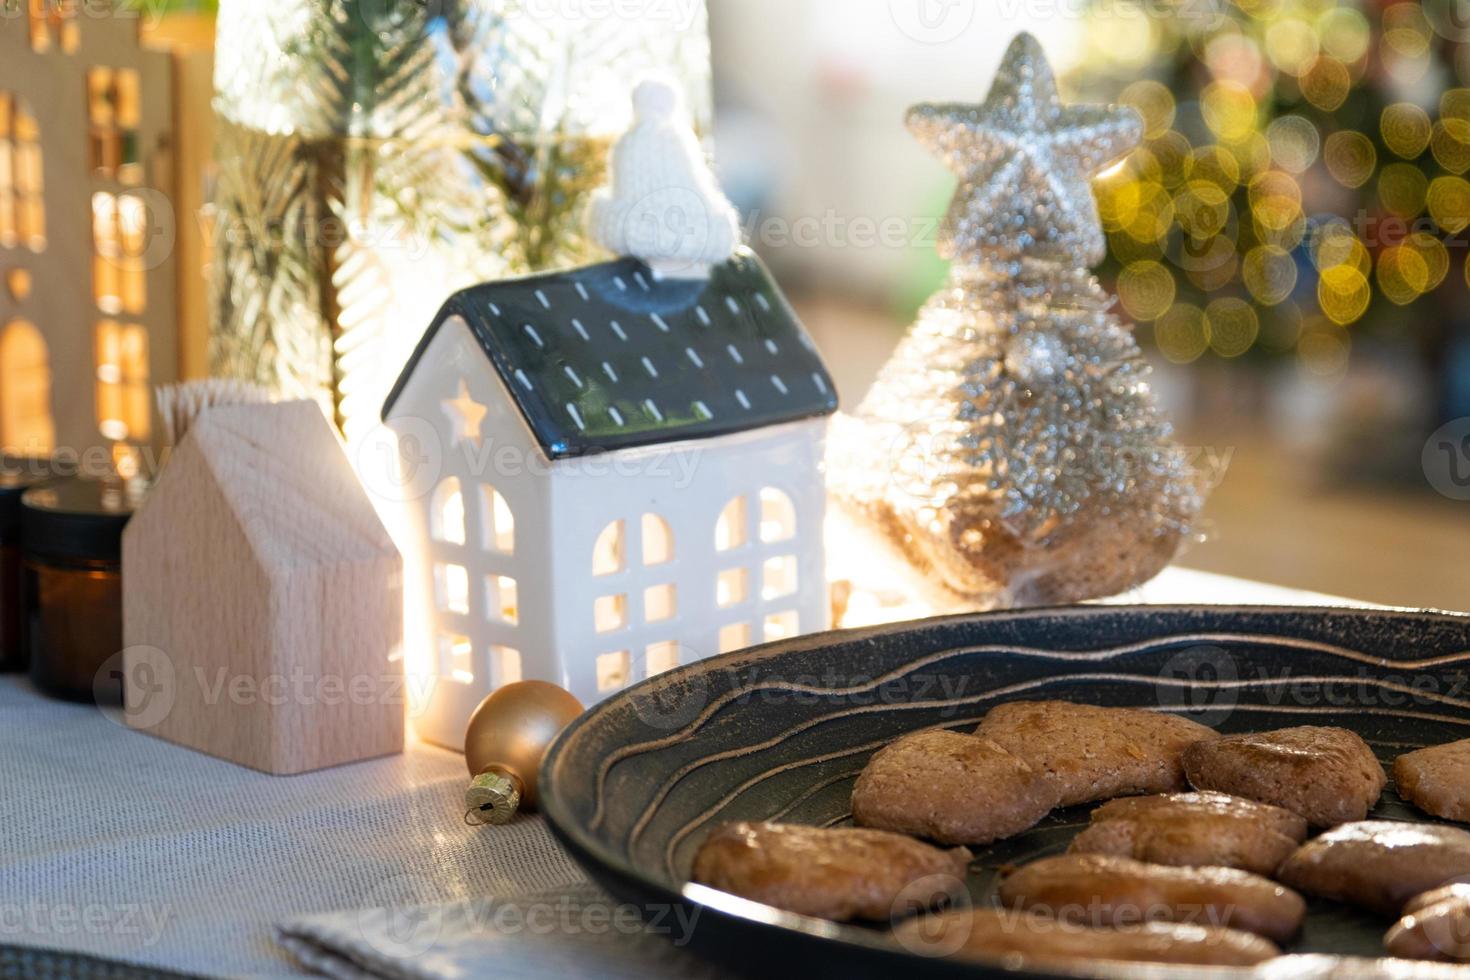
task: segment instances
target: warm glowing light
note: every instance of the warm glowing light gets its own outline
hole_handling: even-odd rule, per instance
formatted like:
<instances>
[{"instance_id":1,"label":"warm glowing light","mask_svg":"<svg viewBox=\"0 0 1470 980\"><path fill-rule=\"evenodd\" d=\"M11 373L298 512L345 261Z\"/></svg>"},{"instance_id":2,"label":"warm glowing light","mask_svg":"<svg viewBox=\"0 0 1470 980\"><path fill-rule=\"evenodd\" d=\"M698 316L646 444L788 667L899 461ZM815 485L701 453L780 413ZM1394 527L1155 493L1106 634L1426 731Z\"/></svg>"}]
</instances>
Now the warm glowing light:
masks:
<instances>
[{"instance_id":1,"label":"warm glowing light","mask_svg":"<svg viewBox=\"0 0 1470 980\"><path fill-rule=\"evenodd\" d=\"M1448 272L1449 264L1449 256L1445 245L1436 237L1424 231L1417 231L1409 236L1408 243L1424 261L1428 268L1428 280L1425 287L1426 291L1435 289L1443 282Z\"/></svg>"},{"instance_id":2,"label":"warm glowing light","mask_svg":"<svg viewBox=\"0 0 1470 980\"><path fill-rule=\"evenodd\" d=\"M1145 139L1156 139L1169 130L1174 121L1176 109L1175 99L1167 87L1156 81L1146 79L1134 82L1125 88L1119 96L1118 102L1136 107L1143 117Z\"/></svg>"},{"instance_id":3,"label":"warm glowing light","mask_svg":"<svg viewBox=\"0 0 1470 980\"><path fill-rule=\"evenodd\" d=\"M1429 182L1423 171L1416 166L1408 163L1394 163L1383 167L1378 176L1377 189L1379 201L1392 213L1405 219L1414 217L1424 210Z\"/></svg>"},{"instance_id":4,"label":"warm glowing light","mask_svg":"<svg viewBox=\"0 0 1470 980\"><path fill-rule=\"evenodd\" d=\"M47 455L54 449L55 432L51 409L51 377L48 348L39 330L27 321L15 320L0 326L0 450L22 454Z\"/></svg>"},{"instance_id":5,"label":"warm glowing light","mask_svg":"<svg viewBox=\"0 0 1470 980\"><path fill-rule=\"evenodd\" d=\"M1470 88L1458 87L1446 90L1440 97L1439 114L1442 119L1458 119L1470 122Z\"/></svg>"},{"instance_id":6,"label":"warm glowing light","mask_svg":"<svg viewBox=\"0 0 1470 980\"><path fill-rule=\"evenodd\" d=\"M1426 54L1433 35L1432 28L1420 4L1413 2L1400 2L1384 9L1381 22L1381 45L1386 56L1391 54L1403 59L1420 59Z\"/></svg>"},{"instance_id":7,"label":"warm glowing light","mask_svg":"<svg viewBox=\"0 0 1470 980\"><path fill-rule=\"evenodd\" d=\"M44 174L39 124L23 103L8 93L0 91L0 248L26 247L35 253L46 249L46 213L44 193Z\"/></svg>"},{"instance_id":8,"label":"warm glowing light","mask_svg":"<svg viewBox=\"0 0 1470 980\"><path fill-rule=\"evenodd\" d=\"M1354 322L1361 317L1366 310L1371 298L1371 288L1365 275L1351 265L1335 265L1321 271L1318 284L1318 303L1324 314L1335 323L1345 325Z\"/></svg>"},{"instance_id":9,"label":"warm glowing light","mask_svg":"<svg viewBox=\"0 0 1470 980\"><path fill-rule=\"evenodd\" d=\"M1417 298L1426 290L1430 275L1429 267L1417 251L1406 245L1388 247L1380 253L1377 266L1377 281L1380 292L1392 302L1398 305L1405 305Z\"/></svg>"},{"instance_id":10,"label":"warm glowing light","mask_svg":"<svg viewBox=\"0 0 1470 980\"><path fill-rule=\"evenodd\" d=\"M145 328L136 324L124 324L111 320L102 320L97 324L94 337L95 391L98 431L106 439L113 441L143 441L149 437L152 411L148 358L148 340Z\"/></svg>"},{"instance_id":11,"label":"warm glowing light","mask_svg":"<svg viewBox=\"0 0 1470 980\"><path fill-rule=\"evenodd\" d=\"M1235 280L1239 265L1239 257L1234 240L1226 235L1220 235L1200 243L1193 242L1186 236L1181 236L1179 259L1185 263L1187 279L1203 292L1210 293L1225 287Z\"/></svg>"},{"instance_id":12,"label":"warm glowing light","mask_svg":"<svg viewBox=\"0 0 1470 980\"><path fill-rule=\"evenodd\" d=\"M1134 65L1094 44L1095 59L1111 65L1112 78L1133 78L1118 98L1139 110L1147 132L1143 148L1096 183L1099 208L1117 272L1116 291L1122 308L1137 322L1152 321L1155 340L1164 357L1183 364L1204 356L1237 357L1255 348L1295 353L1305 374L1328 380L1342 377L1352 345L1344 328L1364 318L1377 295L1399 306L1414 303L1437 290L1449 274L1451 255L1445 239L1470 230L1470 83L1470 49L1449 33L1441 11L1410 0L1363 6L1303 0L1235 0L1210 21L1183 26L1152 12L1150 72L1130 75ZM1372 219L1362 228L1348 224L1354 214ZM1470 284L1470 259L1461 270Z\"/></svg>"},{"instance_id":13,"label":"warm glowing light","mask_svg":"<svg viewBox=\"0 0 1470 980\"><path fill-rule=\"evenodd\" d=\"M1264 305L1272 306L1283 302L1291 293L1297 282L1297 269L1295 261L1285 249L1274 245L1260 245L1248 252L1242 264L1242 276L1247 288L1255 299Z\"/></svg>"},{"instance_id":14,"label":"warm glowing light","mask_svg":"<svg viewBox=\"0 0 1470 980\"><path fill-rule=\"evenodd\" d=\"M1470 183L1458 176L1441 176L1431 182L1426 198L1428 210L1440 228L1451 233L1457 233L1470 224Z\"/></svg>"},{"instance_id":15,"label":"warm glowing light","mask_svg":"<svg viewBox=\"0 0 1470 980\"><path fill-rule=\"evenodd\" d=\"M1123 270L1118 279L1117 290L1123 308L1136 320L1143 321L1153 320L1165 312L1174 301L1176 289L1173 276L1167 268L1157 261L1141 261L1132 263Z\"/></svg>"},{"instance_id":16,"label":"warm glowing light","mask_svg":"<svg viewBox=\"0 0 1470 980\"><path fill-rule=\"evenodd\" d=\"M1266 30L1265 45L1267 54L1273 64L1282 71L1292 75L1299 75L1316 59L1319 48L1319 38L1311 26L1301 19L1288 17L1274 23Z\"/></svg>"},{"instance_id":17,"label":"warm glowing light","mask_svg":"<svg viewBox=\"0 0 1470 980\"><path fill-rule=\"evenodd\" d=\"M1248 175L1263 172L1271 167L1270 147L1263 133L1252 131L1242 139L1228 144L1228 149L1235 157L1243 173Z\"/></svg>"},{"instance_id":18,"label":"warm glowing light","mask_svg":"<svg viewBox=\"0 0 1470 980\"><path fill-rule=\"evenodd\" d=\"M1316 27L1323 51L1343 63L1356 63L1366 53L1371 42L1371 30L1365 16L1356 7L1334 6L1326 10L1318 19Z\"/></svg>"},{"instance_id":19,"label":"warm glowing light","mask_svg":"<svg viewBox=\"0 0 1470 980\"><path fill-rule=\"evenodd\" d=\"M1192 162L1190 168L1190 175L1193 180L1211 182L1227 195L1239 185L1241 177L1241 169L1237 158L1216 145L1208 145L1195 150L1192 154Z\"/></svg>"},{"instance_id":20,"label":"warm glowing light","mask_svg":"<svg viewBox=\"0 0 1470 980\"><path fill-rule=\"evenodd\" d=\"M1253 178L1248 189L1253 216L1256 222L1265 228L1275 231L1287 229L1301 217L1301 190L1296 181L1288 174L1282 171L1269 171Z\"/></svg>"},{"instance_id":21,"label":"warm glowing light","mask_svg":"<svg viewBox=\"0 0 1470 980\"><path fill-rule=\"evenodd\" d=\"M1176 363L1189 363L1200 357L1209 346L1209 330L1203 311L1191 304L1181 303L1174 306L1155 322L1154 331L1156 344L1165 357Z\"/></svg>"},{"instance_id":22,"label":"warm glowing light","mask_svg":"<svg viewBox=\"0 0 1470 980\"><path fill-rule=\"evenodd\" d=\"M1461 174L1470 169L1470 120L1454 117L1440 119L1434 124L1430 139L1430 148L1436 162L1447 171L1453 174Z\"/></svg>"},{"instance_id":23,"label":"warm glowing light","mask_svg":"<svg viewBox=\"0 0 1470 980\"><path fill-rule=\"evenodd\" d=\"M1359 188L1370 179L1376 167L1377 155L1372 141L1362 134L1354 131L1344 130L1329 134L1324 147L1324 161L1329 172L1337 181L1347 188Z\"/></svg>"},{"instance_id":24,"label":"warm glowing light","mask_svg":"<svg viewBox=\"0 0 1470 980\"><path fill-rule=\"evenodd\" d=\"M1317 108L1327 112L1335 111L1344 103L1352 85L1352 77L1346 66L1334 57L1319 57L1301 77L1299 84L1304 96Z\"/></svg>"},{"instance_id":25,"label":"warm glowing light","mask_svg":"<svg viewBox=\"0 0 1470 980\"><path fill-rule=\"evenodd\" d=\"M1236 87L1248 93L1262 91L1269 83L1269 77L1261 50L1255 39L1245 34L1231 32L1217 34L1205 44L1204 59L1214 77L1222 83Z\"/></svg>"},{"instance_id":26,"label":"warm glowing light","mask_svg":"<svg viewBox=\"0 0 1470 980\"><path fill-rule=\"evenodd\" d=\"M1254 98L1246 87L1237 82L1218 81L1207 86L1201 96L1201 109L1204 120L1211 130L1223 140L1234 142L1244 140L1255 131L1257 105Z\"/></svg>"},{"instance_id":27,"label":"warm glowing light","mask_svg":"<svg viewBox=\"0 0 1470 980\"><path fill-rule=\"evenodd\" d=\"M1204 314L1206 333L1211 348L1218 356L1229 358L1240 356L1250 349L1259 334L1259 320L1254 308L1243 300L1232 297L1213 300L1207 307Z\"/></svg>"},{"instance_id":28,"label":"warm glowing light","mask_svg":"<svg viewBox=\"0 0 1470 980\"><path fill-rule=\"evenodd\" d=\"M1090 23L1085 42L1094 53L1106 55L1110 61L1120 65L1143 66L1153 53L1157 38L1157 27L1137 6L1118 5L1107 17L1098 18Z\"/></svg>"},{"instance_id":29,"label":"warm glowing light","mask_svg":"<svg viewBox=\"0 0 1470 980\"><path fill-rule=\"evenodd\" d=\"M1179 226L1194 239L1202 241L1222 232L1232 215L1232 208L1228 194L1216 184L1201 180L1189 183L1174 199L1175 212Z\"/></svg>"},{"instance_id":30,"label":"warm glowing light","mask_svg":"<svg viewBox=\"0 0 1470 980\"><path fill-rule=\"evenodd\" d=\"M1380 132L1386 146L1398 156L1411 160L1419 156L1428 145L1431 132L1431 124L1427 113L1417 105L1402 102L1385 107L1380 118Z\"/></svg>"},{"instance_id":31,"label":"warm glowing light","mask_svg":"<svg viewBox=\"0 0 1470 980\"><path fill-rule=\"evenodd\" d=\"M1287 115L1278 118L1271 123L1266 134L1273 161L1278 167L1292 174L1302 174L1316 161L1320 147L1320 138L1316 127L1305 118L1295 115Z\"/></svg>"},{"instance_id":32,"label":"warm glowing light","mask_svg":"<svg viewBox=\"0 0 1470 980\"><path fill-rule=\"evenodd\" d=\"M1150 151L1154 160L1157 173L1152 178L1169 188L1176 187L1188 178L1193 165L1192 147L1188 139L1181 133L1172 130L1163 134L1149 144Z\"/></svg>"},{"instance_id":33,"label":"warm glowing light","mask_svg":"<svg viewBox=\"0 0 1470 980\"><path fill-rule=\"evenodd\" d=\"M1142 242L1154 242L1164 237L1173 223L1175 215L1172 199L1161 185L1152 182L1139 184L1139 197L1137 206L1129 219L1123 223L1124 230L1133 238Z\"/></svg>"}]
</instances>

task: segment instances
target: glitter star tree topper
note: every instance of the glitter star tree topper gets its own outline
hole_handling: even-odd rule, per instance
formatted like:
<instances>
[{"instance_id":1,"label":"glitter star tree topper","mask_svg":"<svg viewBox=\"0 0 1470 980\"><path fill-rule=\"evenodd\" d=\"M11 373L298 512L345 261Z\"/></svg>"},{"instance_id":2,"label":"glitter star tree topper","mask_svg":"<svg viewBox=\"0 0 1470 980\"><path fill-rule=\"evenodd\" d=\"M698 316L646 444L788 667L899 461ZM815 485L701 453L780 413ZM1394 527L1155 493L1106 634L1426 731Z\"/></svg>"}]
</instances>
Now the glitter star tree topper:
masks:
<instances>
[{"instance_id":1,"label":"glitter star tree topper","mask_svg":"<svg viewBox=\"0 0 1470 980\"><path fill-rule=\"evenodd\" d=\"M1090 185L1091 176L1138 144L1142 122L1130 108L1063 105L1038 41L1023 33L1012 42L983 104L918 105L908 113L908 128L957 175L960 184L941 231L939 251L952 262L949 284L928 302L859 409L834 426L831 467L836 500L899 553L943 604L987 607L1075 601L1120 592L1151 577L1173 558L1202 505L1199 481L1154 402L1145 361L1127 326L1109 311L1114 302L1087 269L1105 255L1105 243Z\"/></svg>"}]
</instances>

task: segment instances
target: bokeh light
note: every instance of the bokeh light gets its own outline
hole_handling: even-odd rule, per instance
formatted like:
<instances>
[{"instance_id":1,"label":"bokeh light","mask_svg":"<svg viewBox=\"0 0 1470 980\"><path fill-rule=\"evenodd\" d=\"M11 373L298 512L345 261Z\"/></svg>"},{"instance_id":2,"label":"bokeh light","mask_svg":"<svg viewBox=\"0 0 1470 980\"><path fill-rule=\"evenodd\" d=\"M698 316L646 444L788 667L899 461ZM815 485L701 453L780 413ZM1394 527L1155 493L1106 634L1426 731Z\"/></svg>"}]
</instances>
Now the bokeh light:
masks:
<instances>
[{"instance_id":1,"label":"bokeh light","mask_svg":"<svg viewBox=\"0 0 1470 980\"><path fill-rule=\"evenodd\" d=\"M1392 302L1398 305L1406 305L1427 290L1430 278L1430 268L1418 251L1407 245L1396 245L1385 249L1379 256L1377 266L1377 280L1379 289Z\"/></svg>"},{"instance_id":2,"label":"bokeh light","mask_svg":"<svg viewBox=\"0 0 1470 980\"><path fill-rule=\"evenodd\" d=\"M1245 140L1255 133L1257 106L1254 98L1246 87L1238 82L1230 81L1217 81L1207 87L1201 95L1201 107L1205 124L1221 139L1228 142L1236 142Z\"/></svg>"},{"instance_id":3,"label":"bokeh light","mask_svg":"<svg viewBox=\"0 0 1470 980\"><path fill-rule=\"evenodd\" d=\"M1239 184L1241 177L1240 165L1235 156L1216 145L1212 144L1192 151L1192 162L1190 168L1190 175L1192 179L1213 183L1227 194L1232 193Z\"/></svg>"},{"instance_id":4,"label":"bokeh light","mask_svg":"<svg viewBox=\"0 0 1470 980\"><path fill-rule=\"evenodd\" d=\"M1461 174L1470 168L1470 121L1454 118L1440 120L1435 123L1431 138L1431 150L1437 163L1447 171L1454 174Z\"/></svg>"},{"instance_id":5,"label":"bokeh light","mask_svg":"<svg viewBox=\"0 0 1470 980\"><path fill-rule=\"evenodd\" d=\"M1190 182L1174 199L1176 220L1183 231L1194 239L1205 239L1223 232L1232 214L1229 194L1214 183L1202 180L1196 180Z\"/></svg>"},{"instance_id":6,"label":"bokeh light","mask_svg":"<svg viewBox=\"0 0 1470 980\"><path fill-rule=\"evenodd\" d=\"M1426 202L1430 215L1441 228L1450 233L1457 233L1470 224L1470 183L1458 176L1439 176L1430 183L1426 197Z\"/></svg>"},{"instance_id":7,"label":"bokeh light","mask_svg":"<svg viewBox=\"0 0 1470 980\"><path fill-rule=\"evenodd\" d=\"M1288 231L1302 215L1300 187L1292 176L1282 171L1268 171L1255 177L1249 184L1249 199L1253 216L1259 228L1267 233Z\"/></svg>"},{"instance_id":8,"label":"bokeh light","mask_svg":"<svg viewBox=\"0 0 1470 980\"><path fill-rule=\"evenodd\" d=\"M1209 334L1204 313L1199 307L1186 303L1181 303L1174 306L1158 319L1154 326L1155 341L1161 353L1174 363L1189 363L1199 358L1209 348Z\"/></svg>"},{"instance_id":9,"label":"bokeh light","mask_svg":"<svg viewBox=\"0 0 1470 980\"><path fill-rule=\"evenodd\" d=\"M1153 153L1157 168L1158 178L1166 187L1173 188L1184 182L1190 176L1193 166L1193 148L1187 138L1181 133L1172 130L1149 142L1149 150Z\"/></svg>"},{"instance_id":10,"label":"bokeh light","mask_svg":"<svg viewBox=\"0 0 1470 980\"><path fill-rule=\"evenodd\" d=\"M1371 288L1366 276L1359 270L1349 265L1335 265L1321 271L1318 284L1318 302L1324 314L1335 323L1342 325L1353 323L1365 313L1371 296Z\"/></svg>"},{"instance_id":11,"label":"bokeh light","mask_svg":"<svg viewBox=\"0 0 1470 980\"><path fill-rule=\"evenodd\" d=\"M1169 130L1175 116L1175 101L1172 93L1161 83L1151 80L1141 80L1130 85L1120 94L1118 102L1138 108L1143 118L1145 139L1155 139Z\"/></svg>"},{"instance_id":12,"label":"bokeh light","mask_svg":"<svg viewBox=\"0 0 1470 980\"><path fill-rule=\"evenodd\" d=\"M1265 40L1266 51L1272 63L1280 70L1292 75L1299 75L1306 71L1315 60L1319 50L1319 38L1313 27L1304 20L1294 17L1285 17L1272 24L1266 29Z\"/></svg>"},{"instance_id":13,"label":"bokeh light","mask_svg":"<svg viewBox=\"0 0 1470 980\"><path fill-rule=\"evenodd\" d=\"M1254 248L1245 256L1242 272L1245 285L1257 302L1269 306L1280 304L1292 293L1297 281L1297 267L1289 252L1276 245L1261 245Z\"/></svg>"},{"instance_id":14,"label":"bokeh light","mask_svg":"<svg viewBox=\"0 0 1470 980\"><path fill-rule=\"evenodd\" d=\"M1326 167L1333 178L1346 187L1356 189L1366 183L1372 176L1377 164L1377 153L1371 140L1363 134L1355 131L1337 131L1327 137L1324 149Z\"/></svg>"},{"instance_id":15,"label":"bokeh light","mask_svg":"<svg viewBox=\"0 0 1470 980\"><path fill-rule=\"evenodd\" d=\"M1403 158L1412 160L1420 155L1429 143L1432 125L1426 111L1411 103L1396 103L1385 108L1380 118L1380 128L1383 141L1391 151Z\"/></svg>"},{"instance_id":16,"label":"bokeh light","mask_svg":"<svg viewBox=\"0 0 1470 980\"><path fill-rule=\"evenodd\" d=\"M1343 6L1333 6L1323 12L1317 20L1316 28L1322 50L1340 63L1355 63L1366 54L1371 44L1371 28L1363 14L1355 8Z\"/></svg>"},{"instance_id":17,"label":"bokeh light","mask_svg":"<svg viewBox=\"0 0 1470 980\"><path fill-rule=\"evenodd\" d=\"M1145 260L1129 264L1120 275L1117 287L1120 301L1127 312L1135 319L1141 321L1153 320L1165 312L1174 302L1176 290L1173 274L1159 261Z\"/></svg>"},{"instance_id":18,"label":"bokeh light","mask_svg":"<svg viewBox=\"0 0 1470 980\"><path fill-rule=\"evenodd\" d=\"M1461 24L1453 0L1400 0L1362 6L1333 0L1239 0L1209 7L1209 16L1185 18L1171 5L1129 7L1146 11L1147 30L1130 21L1136 36L1123 39L1112 4L1097 0L1108 45L1089 40L1086 74L1099 78L1103 94L1137 107L1146 124L1143 146L1095 185L1109 247L1109 267L1123 311L1141 323L1151 323L1154 342L1169 361L1293 354L1304 372L1319 379L1342 376L1357 333L1384 329L1401 334L1413 321L1398 311L1470 283L1470 165L1470 22ZM1148 55L1138 56L1139 36L1147 39Z\"/></svg>"},{"instance_id":19,"label":"bokeh light","mask_svg":"<svg viewBox=\"0 0 1470 980\"><path fill-rule=\"evenodd\" d=\"M1269 125L1266 134L1273 161L1278 166L1295 175L1303 174L1316 161L1321 143L1317 128L1303 116L1287 115L1278 118Z\"/></svg>"},{"instance_id":20,"label":"bokeh light","mask_svg":"<svg viewBox=\"0 0 1470 980\"><path fill-rule=\"evenodd\" d=\"M1259 334L1259 322L1255 309L1243 300L1235 297L1225 297L1212 301L1206 309L1204 316L1209 344L1212 350L1222 357L1231 358L1240 356L1250 349Z\"/></svg>"},{"instance_id":21,"label":"bokeh light","mask_svg":"<svg viewBox=\"0 0 1470 980\"><path fill-rule=\"evenodd\" d=\"M1346 100L1352 85L1351 74L1345 65L1335 57L1324 56L1317 58L1298 83L1303 94L1314 107L1329 112L1338 109Z\"/></svg>"},{"instance_id":22,"label":"bokeh light","mask_svg":"<svg viewBox=\"0 0 1470 980\"><path fill-rule=\"evenodd\" d=\"M1420 168L1410 163L1392 163L1383 167L1379 174L1377 188L1378 199L1385 209L1402 218L1413 218L1425 208L1429 180Z\"/></svg>"}]
</instances>

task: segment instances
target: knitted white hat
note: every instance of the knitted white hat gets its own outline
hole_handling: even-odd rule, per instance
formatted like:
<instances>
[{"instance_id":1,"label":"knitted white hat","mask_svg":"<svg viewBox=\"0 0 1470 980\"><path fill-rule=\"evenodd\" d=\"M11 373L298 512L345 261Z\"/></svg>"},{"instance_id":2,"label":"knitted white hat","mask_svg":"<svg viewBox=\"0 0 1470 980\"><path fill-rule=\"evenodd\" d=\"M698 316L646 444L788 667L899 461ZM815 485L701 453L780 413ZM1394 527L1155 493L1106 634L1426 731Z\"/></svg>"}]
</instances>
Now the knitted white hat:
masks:
<instances>
[{"instance_id":1,"label":"knitted white hat","mask_svg":"<svg viewBox=\"0 0 1470 980\"><path fill-rule=\"evenodd\" d=\"M680 95L673 84L659 77L640 82L633 94L635 123L611 148L610 184L598 191L591 202L588 227L592 238L611 253L643 259L660 278L707 278L710 266L728 260L741 239L737 211L721 191L681 105Z\"/></svg>"}]
</instances>

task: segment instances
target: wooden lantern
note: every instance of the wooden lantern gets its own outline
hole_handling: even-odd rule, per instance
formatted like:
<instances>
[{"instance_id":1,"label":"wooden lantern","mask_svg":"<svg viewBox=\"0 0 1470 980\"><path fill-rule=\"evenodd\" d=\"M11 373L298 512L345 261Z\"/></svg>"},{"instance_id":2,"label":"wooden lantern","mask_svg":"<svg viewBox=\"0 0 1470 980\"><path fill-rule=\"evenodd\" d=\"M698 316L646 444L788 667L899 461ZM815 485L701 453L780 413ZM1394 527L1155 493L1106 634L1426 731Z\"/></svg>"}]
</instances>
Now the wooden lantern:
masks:
<instances>
[{"instance_id":1,"label":"wooden lantern","mask_svg":"<svg viewBox=\"0 0 1470 980\"><path fill-rule=\"evenodd\" d=\"M211 144L210 87L212 32L208 19L166 20L143 29L144 17L135 5L30 0L19 20L7 20L0 32L0 449L33 454L106 449L122 468L137 467L136 448L153 444L151 384L202 373L206 356L203 233L198 220Z\"/></svg>"}]
</instances>

